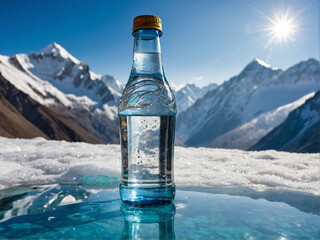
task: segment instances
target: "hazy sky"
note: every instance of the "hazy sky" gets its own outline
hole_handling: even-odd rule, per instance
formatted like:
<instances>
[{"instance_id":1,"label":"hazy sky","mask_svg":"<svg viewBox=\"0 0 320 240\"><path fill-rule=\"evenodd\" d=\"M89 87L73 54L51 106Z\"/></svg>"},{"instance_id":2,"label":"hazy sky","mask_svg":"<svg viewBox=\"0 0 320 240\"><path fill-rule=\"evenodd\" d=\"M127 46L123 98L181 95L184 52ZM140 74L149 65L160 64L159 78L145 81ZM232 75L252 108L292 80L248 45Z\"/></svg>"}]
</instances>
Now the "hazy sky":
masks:
<instances>
[{"instance_id":1,"label":"hazy sky","mask_svg":"<svg viewBox=\"0 0 320 240\"><path fill-rule=\"evenodd\" d=\"M220 83L239 73L250 61L256 58L260 58L272 66L285 69L298 62L313 57L319 60L319 17L320 5L318 0L300 0L280 1L254 0L250 1L238 0L164 0L160 1L146 0L112 0L71 0L51 1L47 0L19 1L0 0L0 55L12 55L16 53L29 53L33 51L37 52L50 43L55 41L80 60L88 63L92 71L99 74L111 74L122 82L126 82L131 69L133 40L131 35L132 21L135 16L143 14L151 14L159 16L162 20L164 33L161 39L164 67L168 81L178 84L193 82L201 86L213 82ZM281 24L287 11L287 19L284 28ZM282 36L283 31L288 32ZM276 38L270 42L271 37ZM276 21L274 26L271 21Z\"/></svg>"}]
</instances>

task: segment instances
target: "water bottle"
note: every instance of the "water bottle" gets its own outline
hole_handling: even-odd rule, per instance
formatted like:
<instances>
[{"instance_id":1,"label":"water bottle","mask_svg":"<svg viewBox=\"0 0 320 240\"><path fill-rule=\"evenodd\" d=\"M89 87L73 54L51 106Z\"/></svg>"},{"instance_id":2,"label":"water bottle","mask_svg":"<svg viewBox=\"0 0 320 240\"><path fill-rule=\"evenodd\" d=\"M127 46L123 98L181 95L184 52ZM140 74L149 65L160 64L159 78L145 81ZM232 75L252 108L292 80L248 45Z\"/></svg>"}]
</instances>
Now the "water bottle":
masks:
<instances>
[{"instance_id":1,"label":"water bottle","mask_svg":"<svg viewBox=\"0 0 320 240\"><path fill-rule=\"evenodd\" d=\"M148 15L143 15L135 18L133 22L134 50L133 57L133 61L131 73L120 100L118 112L119 112L119 122L122 162L122 178L120 186L120 193L122 201L135 205L170 203L175 197L174 171L173 165L174 155L175 123L176 111L175 97L165 77L162 64L160 40L162 33L162 25L159 17Z\"/></svg>"}]
</instances>

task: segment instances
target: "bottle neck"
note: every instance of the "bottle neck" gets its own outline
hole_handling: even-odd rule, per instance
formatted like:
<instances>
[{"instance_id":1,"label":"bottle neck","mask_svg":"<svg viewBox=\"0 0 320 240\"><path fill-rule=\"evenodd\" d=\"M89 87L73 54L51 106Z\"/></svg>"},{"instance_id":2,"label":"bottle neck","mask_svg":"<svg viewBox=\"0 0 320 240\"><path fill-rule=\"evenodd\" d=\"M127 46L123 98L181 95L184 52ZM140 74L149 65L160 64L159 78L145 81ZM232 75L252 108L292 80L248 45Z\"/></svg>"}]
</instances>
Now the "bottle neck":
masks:
<instances>
[{"instance_id":1,"label":"bottle neck","mask_svg":"<svg viewBox=\"0 0 320 240\"><path fill-rule=\"evenodd\" d=\"M132 74L137 75L159 74L163 75L163 70L161 52L160 40L161 32L155 29L141 29L134 32L133 37L134 35L134 46L133 57Z\"/></svg>"}]
</instances>

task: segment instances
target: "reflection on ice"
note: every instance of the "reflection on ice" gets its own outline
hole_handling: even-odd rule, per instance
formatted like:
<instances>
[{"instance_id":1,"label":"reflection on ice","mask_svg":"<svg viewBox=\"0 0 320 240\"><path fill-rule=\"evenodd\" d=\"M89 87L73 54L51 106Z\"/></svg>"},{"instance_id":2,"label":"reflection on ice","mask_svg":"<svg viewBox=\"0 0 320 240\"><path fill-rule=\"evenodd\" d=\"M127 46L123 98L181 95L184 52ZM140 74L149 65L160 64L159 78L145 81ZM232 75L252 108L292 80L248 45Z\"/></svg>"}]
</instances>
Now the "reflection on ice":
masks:
<instances>
[{"instance_id":1,"label":"reflection on ice","mask_svg":"<svg viewBox=\"0 0 320 240\"><path fill-rule=\"evenodd\" d=\"M124 225L122 237L124 239L175 239L174 224L174 215L176 211L174 203L167 204L163 205L153 206L145 206L141 207L137 206L132 206L123 202L121 206L121 211L123 214L124 221Z\"/></svg>"},{"instance_id":2,"label":"reflection on ice","mask_svg":"<svg viewBox=\"0 0 320 240\"><path fill-rule=\"evenodd\" d=\"M59 206L67 205L72 204L77 202L77 200L71 195L67 195L69 196L64 197L60 203Z\"/></svg>"},{"instance_id":3,"label":"reflection on ice","mask_svg":"<svg viewBox=\"0 0 320 240\"><path fill-rule=\"evenodd\" d=\"M217 189L210 192L194 192L206 189L193 189L193 191L178 191L174 203L164 205L141 207L132 206L122 203L120 199L118 189L107 190L88 188L81 186L55 185L27 187L17 187L0 191L0 238L15 238L74 239L79 238L83 239L104 238L112 239L131 238L142 238L163 239L167 238L188 239L243 239L247 238L260 239L319 239L319 206L312 203L317 198L296 193L260 193L246 192ZM308 208L302 207L309 204Z\"/></svg>"}]
</instances>

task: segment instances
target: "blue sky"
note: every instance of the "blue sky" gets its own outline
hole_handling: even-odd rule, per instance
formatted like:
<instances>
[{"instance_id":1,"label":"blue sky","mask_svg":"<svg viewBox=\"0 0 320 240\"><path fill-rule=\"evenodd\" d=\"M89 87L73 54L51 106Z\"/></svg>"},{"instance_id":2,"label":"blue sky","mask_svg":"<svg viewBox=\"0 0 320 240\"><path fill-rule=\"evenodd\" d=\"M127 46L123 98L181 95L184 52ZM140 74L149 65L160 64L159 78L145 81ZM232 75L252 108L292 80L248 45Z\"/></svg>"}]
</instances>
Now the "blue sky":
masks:
<instances>
[{"instance_id":1,"label":"blue sky","mask_svg":"<svg viewBox=\"0 0 320 240\"><path fill-rule=\"evenodd\" d=\"M319 15L320 5L318 0L278 0L274 1L260 0L197 0L164 0L160 1L106 0L69 0L51 1L47 0L19 1L0 0L0 55L12 55L16 53L29 53L33 51L37 52L50 43L55 41L80 60L88 63L92 71L99 74L111 74L122 82L126 82L129 76L132 60L133 37L131 35L132 21L135 16L143 14L151 14L159 16L162 20L164 33L161 39L164 67L167 79L177 85L192 82L202 86L212 82L220 83L239 73L245 65L255 58L260 58L272 66L285 69L300 61L311 57L319 59ZM282 14L289 9L288 18L294 18L293 23L296 27L291 39L286 42L275 40L268 44L269 39L273 36L267 36L270 31L265 29L271 24L267 18L274 20L277 14Z\"/></svg>"}]
</instances>

